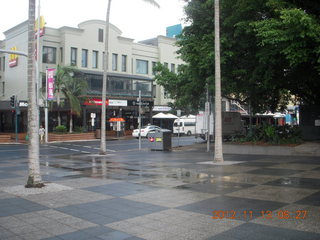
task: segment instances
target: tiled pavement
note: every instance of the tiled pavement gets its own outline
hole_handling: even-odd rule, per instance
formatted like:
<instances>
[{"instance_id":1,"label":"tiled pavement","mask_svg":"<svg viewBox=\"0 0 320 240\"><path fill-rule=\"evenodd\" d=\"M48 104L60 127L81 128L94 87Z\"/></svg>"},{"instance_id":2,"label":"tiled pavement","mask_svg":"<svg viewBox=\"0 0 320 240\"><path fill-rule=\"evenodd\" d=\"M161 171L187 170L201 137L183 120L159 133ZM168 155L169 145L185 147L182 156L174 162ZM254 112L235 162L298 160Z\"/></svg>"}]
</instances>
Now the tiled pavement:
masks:
<instances>
[{"instance_id":1,"label":"tiled pavement","mask_svg":"<svg viewBox=\"0 0 320 240\"><path fill-rule=\"evenodd\" d=\"M44 180L57 184L63 190L51 191L35 194L13 193L9 191L15 186L26 184L27 159L0 159L0 239L108 239L112 240L129 239L148 239L152 240L171 239L212 239L216 240L263 239L311 239L320 239L320 158L297 156L225 155L225 161L240 161L239 164L222 166L197 164L214 158L211 154L192 148L188 151L161 152L135 151L114 154L104 157L85 155L59 156L41 162L41 169Z\"/></svg>"}]
</instances>

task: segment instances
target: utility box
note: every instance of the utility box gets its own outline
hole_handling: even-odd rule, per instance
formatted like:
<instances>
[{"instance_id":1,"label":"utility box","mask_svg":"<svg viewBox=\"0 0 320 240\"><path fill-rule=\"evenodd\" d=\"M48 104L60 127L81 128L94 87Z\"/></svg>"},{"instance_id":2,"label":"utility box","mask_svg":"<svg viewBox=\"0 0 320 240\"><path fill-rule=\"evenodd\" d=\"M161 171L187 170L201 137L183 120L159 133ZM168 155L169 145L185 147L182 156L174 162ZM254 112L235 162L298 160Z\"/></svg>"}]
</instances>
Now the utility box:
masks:
<instances>
[{"instance_id":1,"label":"utility box","mask_svg":"<svg viewBox=\"0 0 320 240\"><path fill-rule=\"evenodd\" d=\"M150 150L169 151L171 151L172 147L172 144L171 131L167 130L157 130L155 131L149 132L148 135L149 146Z\"/></svg>"}]
</instances>

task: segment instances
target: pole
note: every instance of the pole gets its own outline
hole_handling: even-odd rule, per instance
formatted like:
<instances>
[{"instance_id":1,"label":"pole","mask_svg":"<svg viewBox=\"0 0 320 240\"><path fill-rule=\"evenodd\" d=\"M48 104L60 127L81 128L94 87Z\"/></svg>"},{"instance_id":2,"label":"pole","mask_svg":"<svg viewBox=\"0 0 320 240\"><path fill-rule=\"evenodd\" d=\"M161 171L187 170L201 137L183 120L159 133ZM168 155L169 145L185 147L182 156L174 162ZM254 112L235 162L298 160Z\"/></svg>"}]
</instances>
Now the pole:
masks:
<instances>
[{"instance_id":1,"label":"pole","mask_svg":"<svg viewBox=\"0 0 320 240\"><path fill-rule=\"evenodd\" d=\"M17 95L15 98L15 104L14 102L15 106L15 142L18 142L18 110L19 106L17 106Z\"/></svg>"},{"instance_id":2,"label":"pole","mask_svg":"<svg viewBox=\"0 0 320 240\"><path fill-rule=\"evenodd\" d=\"M206 103L207 107L206 105L207 119L207 152L211 151L210 150L210 111L209 94L209 87L207 83L207 90L206 99Z\"/></svg>"},{"instance_id":3,"label":"pole","mask_svg":"<svg viewBox=\"0 0 320 240\"><path fill-rule=\"evenodd\" d=\"M44 108L45 112L45 142L47 145L48 141L48 70L46 70L46 86L45 103L45 110Z\"/></svg>"},{"instance_id":4,"label":"pole","mask_svg":"<svg viewBox=\"0 0 320 240\"><path fill-rule=\"evenodd\" d=\"M141 90L139 90L139 96L138 100L139 108L139 119L138 117L139 123L139 152L141 149Z\"/></svg>"},{"instance_id":5,"label":"pole","mask_svg":"<svg viewBox=\"0 0 320 240\"><path fill-rule=\"evenodd\" d=\"M180 126L181 122L180 121L180 116L178 119L178 148L180 145Z\"/></svg>"}]
</instances>

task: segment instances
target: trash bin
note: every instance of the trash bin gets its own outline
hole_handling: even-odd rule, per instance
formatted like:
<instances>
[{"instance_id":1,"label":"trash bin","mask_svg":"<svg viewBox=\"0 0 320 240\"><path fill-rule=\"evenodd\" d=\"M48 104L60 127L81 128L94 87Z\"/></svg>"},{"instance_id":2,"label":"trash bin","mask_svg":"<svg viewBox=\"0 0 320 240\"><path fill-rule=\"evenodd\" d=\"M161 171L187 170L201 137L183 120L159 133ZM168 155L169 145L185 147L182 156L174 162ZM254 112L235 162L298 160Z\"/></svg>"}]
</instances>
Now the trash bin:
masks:
<instances>
[{"instance_id":1,"label":"trash bin","mask_svg":"<svg viewBox=\"0 0 320 240\"><path fill-rule=\"evenodd\" d=\"M101 129L96 129L95 133L95 137L98 139L101 139Z\"/></svg>"},{"instance_id":2,"label":"trash bin","mask_svg":"<svg viewBox=\"0 0 320 240\"><path fill-rule=\"evenodd\" d=\"M150 150L171 151L172 147L171 130L157 130L149 133L148 134L148 138L149 146Z\"/></svg>"}]
</instances>

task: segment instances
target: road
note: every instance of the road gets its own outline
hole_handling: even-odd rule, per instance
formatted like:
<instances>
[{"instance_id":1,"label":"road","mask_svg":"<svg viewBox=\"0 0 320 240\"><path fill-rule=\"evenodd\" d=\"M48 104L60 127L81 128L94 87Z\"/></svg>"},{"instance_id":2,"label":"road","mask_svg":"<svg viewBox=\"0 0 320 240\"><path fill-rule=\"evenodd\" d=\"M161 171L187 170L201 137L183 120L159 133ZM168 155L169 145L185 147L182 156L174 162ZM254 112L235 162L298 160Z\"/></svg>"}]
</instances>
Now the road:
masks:
<instances>
[{"instance_id":1,"label":"road","mask_svg":"<svg viewBox=\"0 0 320 240\"><path fill-rule=\"evenodd\" d=\"M52 156L56 155L79 154L98 153L100 148L100 140L94 140L92 141L61 142L45 144L40 144L40 156ZM0 146L0 159L6 159L27 158L28 154L28 146L24 144L4 144ZM107 152L112 153L128 151L137 150L139 147L139 141L136 139L129 139L125 140L119 140L107 141ZM193 136L185 136L180 138L176 137L172 137L172 146L175 147L179 145L182 146L191 145L197 142L201 142L203 140L197 139ZM144 150L148 149L149 144L147 139L142 139L141 147Z\"/></svg>"}]
</instances>

